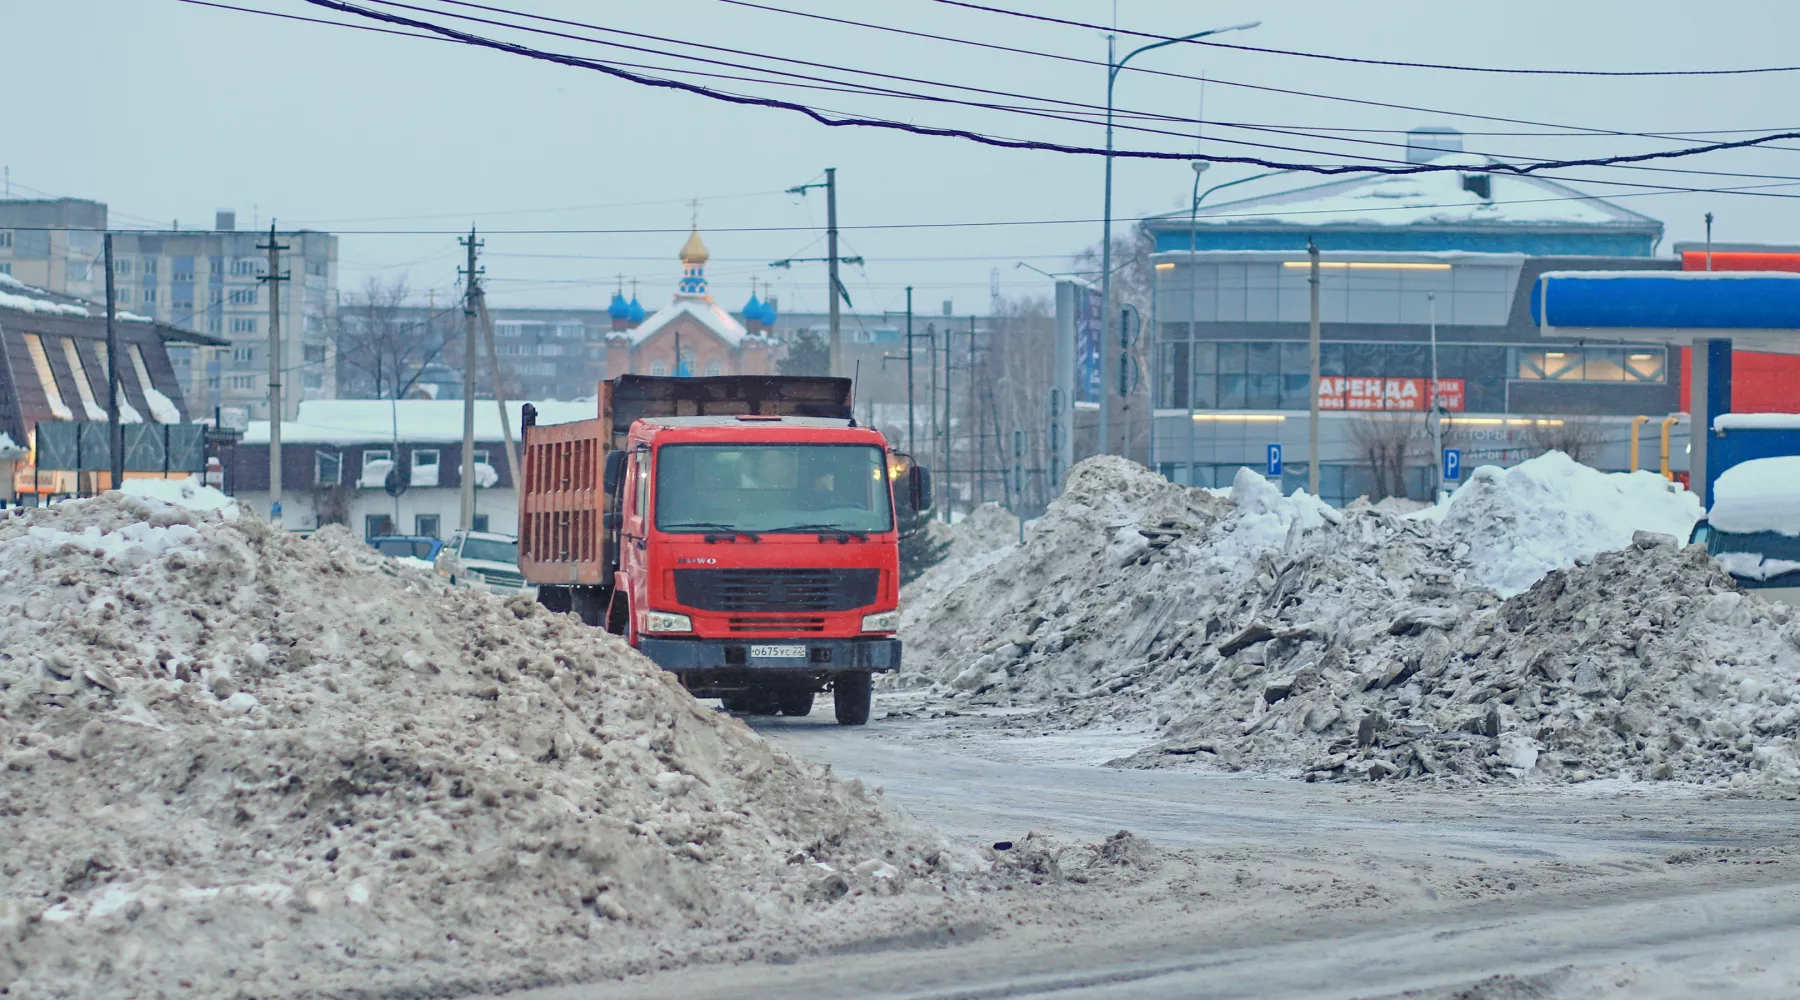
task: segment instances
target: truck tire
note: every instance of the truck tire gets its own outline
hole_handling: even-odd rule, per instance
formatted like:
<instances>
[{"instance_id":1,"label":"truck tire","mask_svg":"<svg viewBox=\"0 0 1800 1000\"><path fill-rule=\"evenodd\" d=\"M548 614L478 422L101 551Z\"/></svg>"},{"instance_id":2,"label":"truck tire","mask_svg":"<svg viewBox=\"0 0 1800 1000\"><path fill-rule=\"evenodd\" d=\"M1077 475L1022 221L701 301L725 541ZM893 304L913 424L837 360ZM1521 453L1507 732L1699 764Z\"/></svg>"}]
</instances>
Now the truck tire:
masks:
<instances>
[{"instance_id":1,"label":"truck tire","mask_svg":"<svg viewBox=\"0 0 1800 1000\"><path fill-rule=\"evenodd\" d=\"M841 725L862 725L867 723L871 711L872 691L872 676L867 670L837 674L833 683L836 721Z\"/></svg>"},{"instance_id":2,"label":"truck tire","mask_svg":"<svg viewBox=\"0 0 1800 1000\"><path fill-rule=\"evenodd\" d=\"M792 688L780 691L776 699L781 715L793 717L803 717L810 714L814 701L814 692L809 689Z\"/></svg>"}]
</instances>

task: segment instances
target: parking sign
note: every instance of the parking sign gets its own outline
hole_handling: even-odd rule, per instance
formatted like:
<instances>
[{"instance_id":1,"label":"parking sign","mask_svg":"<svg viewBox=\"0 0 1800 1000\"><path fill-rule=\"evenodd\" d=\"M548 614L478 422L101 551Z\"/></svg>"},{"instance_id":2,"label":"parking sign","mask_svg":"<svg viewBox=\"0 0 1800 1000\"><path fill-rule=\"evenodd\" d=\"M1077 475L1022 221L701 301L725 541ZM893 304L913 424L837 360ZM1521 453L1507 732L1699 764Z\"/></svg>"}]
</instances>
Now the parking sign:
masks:
<instances>
[{"instance_id":1,"label":"parking sign","mask_svg":"<svg viewBox=\"0 0 1800 1000\"><path fill-rule=\"evenodd\" d=\"M1460 449L1446 448L1443 453L1443 475L1446 480L1455 480L1460 479Z\"/></svg>"},{"instance_id":2,"label":"parking sign","mask_svg":"<svg viewBox=\"0 0 1800 1000\"><path fill-rule=\"evenodd\" d=\"M1267 446L1267 460L1266 473L1268 477L1274 478L1282 475L1282 445L1278 443L1272 443Z\"/></svg>"}]
</instances>

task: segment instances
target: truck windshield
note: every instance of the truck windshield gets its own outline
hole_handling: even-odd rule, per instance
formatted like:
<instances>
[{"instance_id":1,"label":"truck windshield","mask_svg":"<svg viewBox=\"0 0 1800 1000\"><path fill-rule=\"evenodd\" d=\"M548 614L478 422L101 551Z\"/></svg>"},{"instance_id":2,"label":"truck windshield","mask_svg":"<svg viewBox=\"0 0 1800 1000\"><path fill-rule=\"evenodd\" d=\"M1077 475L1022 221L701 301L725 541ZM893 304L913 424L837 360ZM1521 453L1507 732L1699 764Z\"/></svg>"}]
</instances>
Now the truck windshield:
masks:
<instances>
[{"instance_id":1,"label":"truck windshield","mask_svg":"<svg viewBox=\"0 0 1800 1000\"><path fill-rule=\"evenodd\" d=\"M882 449L865 445L787 445L696 444L664 446L658 450L656 524L661 531L702 533L726 528L761 533L840 531L866 533L892 531L893 522L885 459Z\"/></svg>"},{"instance_id":2,"label":"truck windshield","mask_svg":"<svg viewBox=\"0 0 1800 1000\"><path fill-rule=\"evenodd\" d=\"M506 541L471 537L464 540L461 552L462 559L488 561L516 565L518 561L518 546L516 541Z\"/></svg>"}]
</instances>

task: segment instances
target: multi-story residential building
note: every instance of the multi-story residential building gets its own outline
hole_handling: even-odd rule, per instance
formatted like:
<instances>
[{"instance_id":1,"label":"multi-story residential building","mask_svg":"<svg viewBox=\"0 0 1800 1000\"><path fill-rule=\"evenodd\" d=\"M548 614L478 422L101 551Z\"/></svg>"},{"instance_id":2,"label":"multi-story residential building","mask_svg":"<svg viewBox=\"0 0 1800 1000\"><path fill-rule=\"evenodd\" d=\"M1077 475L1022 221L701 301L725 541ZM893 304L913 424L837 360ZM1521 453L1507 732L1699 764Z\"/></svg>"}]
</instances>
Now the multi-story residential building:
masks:
<instances>
[{"instance_id":1,"label":"multi-story residential building","mask_svg":"<svg viewBox=\"0 0 1800 1000\"><path fill-rule=\"evenodd\" d=\"M182 346L169 351L189 404L197 413L210 414L217 407L238 408L255 417L268 416L269 295L266 274L268 232L237 231L234 212L218 211L213 230L126 231L114 233L114 282L116 307L174 327L224 338L230 347ZM0 264L21 280L61 293L104 301L105 273L101 258L107 210L103 203L74 199L50 201L0 201ZM337 298L337 237L324 232L283 232L281 315L285 407L291 419L301 400L334 398L337 381L331 326Z\"/></svg>"}]
</instances>

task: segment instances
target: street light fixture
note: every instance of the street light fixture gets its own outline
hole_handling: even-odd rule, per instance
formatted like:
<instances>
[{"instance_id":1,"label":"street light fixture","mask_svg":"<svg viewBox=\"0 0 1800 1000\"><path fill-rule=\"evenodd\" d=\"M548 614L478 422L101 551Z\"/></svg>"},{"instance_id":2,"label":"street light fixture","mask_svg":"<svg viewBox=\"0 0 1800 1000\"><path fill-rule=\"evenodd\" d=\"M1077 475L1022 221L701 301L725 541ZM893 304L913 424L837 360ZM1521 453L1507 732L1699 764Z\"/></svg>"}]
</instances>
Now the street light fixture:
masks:
<instances>
[{"instance_id":1,"label":"street light fixture","mask_svg":"<svg viewBox=\"0 0 1800 1000\"><path fill-rule=\"evenodd\" d=\"M1260 25L1260 20L1226 27L1206 30L1179 37L1152 42L1128 52L1123 58L1115 59L1116 35L1108 35L1108 66L1106 99L1105 178L1102 255L1102 357L1112 336L1111 271L1112 182L1113 172L1113 104L1114 90L1118 74L1132 58L1147 51L1223 33L1254 28ZM1099 441L1101 454L1110 453L1107 437L1107 415L1109 399L1103 385L1099 410Z\"/></svg>"}]
</instances>

